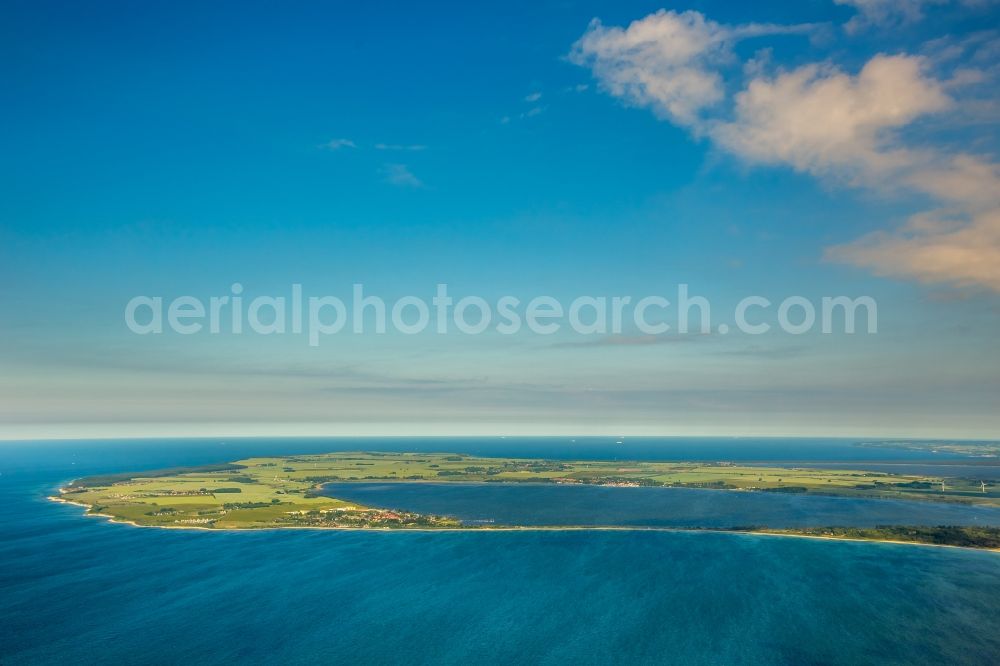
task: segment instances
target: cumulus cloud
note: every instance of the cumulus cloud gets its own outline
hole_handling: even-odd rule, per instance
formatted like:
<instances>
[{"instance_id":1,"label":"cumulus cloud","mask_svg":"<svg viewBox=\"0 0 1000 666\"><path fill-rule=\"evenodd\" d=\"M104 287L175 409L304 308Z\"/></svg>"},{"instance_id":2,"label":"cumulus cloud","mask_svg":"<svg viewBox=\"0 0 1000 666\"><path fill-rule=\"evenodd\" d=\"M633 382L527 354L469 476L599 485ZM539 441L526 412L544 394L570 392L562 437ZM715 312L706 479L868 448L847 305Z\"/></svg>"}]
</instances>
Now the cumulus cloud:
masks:
<instances>
[{"instance_id":1,"label":"cumulus cloud","mask_svg":"<svg viewBox=\"0 0 1000 666\"><path fill-rule=\"evenodd\" d=\"M715 124L710 132L720 146L748 161L769 164L787 164L800 171L822 176L835 175L851 180L879 178L914 161L913 151L902 146L890 133L923 115L944 110L952 104L940 83L925 74L925 62L920 56L892 56L878 55L869 60L857 75L852 76L829 65L810 64L769 79L764 76L752 79L745 90L735 96L735 120Z\"/></svg>"},{"instance_id":2,"label":"cumulus cloud","mask_svg":"<svg viewBox=\"0 0 1000 666\"><path fill-rule=\"evenodd\" d=\"M915 216L897 230L872 233L854 242L830 248L825 254L828 259L865 268L880 276L910 279L925 283L949 283L963 287L979 286L1000 292L1000 170L996 164L977 156L909 144L896 133L917 120L954 108L955 102L947 93L945 84L928 75L928 64L924 57L875 55L855 76L827 65L809 65L769 78L762 76L752 79L744 90L736 95L732 120L715 123L709 133L719 146L749 162L782 165L842 184L920 194L941 207Z\"/></svg>"},{"instance_id":3,"label":"cumulus cloud","mask_svg":"<svg viewBox=\"0 0 1000 666\"><path fill-rule=\"evenodd\" d=\"M947 283L961 287L983 287L1000 293L1000 166L972 155L959 155L948 158L935 157L940 163L912 170L907 179L913 189L927 194L946 206L913 216L900 229L871 233L853 242L829 248L826 255L829 259L866 268L878 275L916 280L925 283Z\"/></svg>"},{"instance_id":4,"label":"cumulus cloud","mask_svg":"<svg viewBox=\"0 0 1000 666\"><path fill-rule=\"evenodd\" d=\"M924 283L949 283L959 287L983 287L1000 292L1000 207L974 216L969 220L935 216L930 214L916 216L901 229L890 233L877 231L850 244L830 248L827 254L831 259L864 267L881 276L914 279Z\"/></svg>"},{"instance_id":5,"label":"cumulus cloud","mask_svg":"<svg viewBox=\"0 0 1000 666\"><path fill-rule=\"evenodd\" d=\"M955 107L943 84L927 74L927 63L922 57L876 55L854 76L828 66L809 65L771 78L754 78L735 100L734 119L713 125L710 134L719 146L749 162L790 166L795 170L858 187L887 189L921 195L940 207L914 216L898 229L869 234L856 241L827 249L827 259L865 268L880 276L910 279L925 283L948 283L962 287L983 287L1000 292L1000 166L982 157L925 146L911 146L895 132L920 119Z\"/></svg>"},{"instance_id":6,"label":"cumulus cloud","mask_svg":"<svg viewBox=\"0 0 1000 666\"><path fill-rule=\"evenodd\" d=\"M734 96L727 97L723 72L734 60L731 44L746 37L804 31L808 26L721 25L693 12L658 11L623 28L607 27L595 20L570 52L573 62L589 67L605 92L632 104L649 108L658 116L712 140L717 147L749 163L784 166L844 185L915 194L930 202L931 211L915 216L899 229L878 232L828 250L827 258L869 269L879 275L1000 290L1000 167L989 159L931 145L915 144L905 133L916 121L929 121L961 105L951 96L964 82L980 79L983 72L966 68L945 82L932 76L928 56L876 54L855 74L823 61L771 74L767 58L743 64L744 85ZM843 0L859 8L867 20L882 20L885 3L869 0ZM926 2L907 1L891 4L908 19L916 19Z\"/></svg>"},{"instance_id":7,"label":"cumulus cloud","mask_svg":"<svg viewBox=\"0 0 1000 666\"><path fill-rule=\"evenodd\" d=\"M783 26L756 24L725 26L710 20L695 11L678 12L661 10L642 19L634 21L626 28L604 26L597 18L593 20L585 33L574 45L570 55L571 62L590 67L604 90L635 105L650 108L660 117L685 126L697 125L701 111L722 101L724 97L724 83L718 67L732 58L731 45L743 38L770 34L806 32L811 26Z\"/></svg>"}]
</instances>

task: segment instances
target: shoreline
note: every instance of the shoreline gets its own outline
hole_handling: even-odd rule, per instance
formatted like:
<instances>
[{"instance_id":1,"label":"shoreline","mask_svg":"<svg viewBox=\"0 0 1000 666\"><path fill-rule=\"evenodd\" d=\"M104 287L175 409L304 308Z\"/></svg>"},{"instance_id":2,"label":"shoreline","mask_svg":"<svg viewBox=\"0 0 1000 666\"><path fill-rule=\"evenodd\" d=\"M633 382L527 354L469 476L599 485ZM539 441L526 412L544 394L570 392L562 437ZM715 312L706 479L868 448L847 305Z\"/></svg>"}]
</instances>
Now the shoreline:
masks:
<instances>
[{"instance_id":1,"label":"shoreline","mask_svg":"<svg viewBox=\"0 0 1000 666\"><path fill-rule=\"evenodd\" d=\"M54 502L73 505L85 508L84 517L104 518L107 523L142 528L173 530L195 530L225 533L244 533L260 531L301 530L382 533L456 533L523 532L589 531L598 532L612 531L625 532L641 532L708 533L796 538L833 541L917 546L956 549L970 551L1000 553L1000 548L988 548L885 539L873 539L751 530L654 526L571 526L514 526L478 527L464 526L448 528L416 527L412 528L323 526L286 526L231 528L206 527L194 525L147 525L128 520L121 520L109 514L90 513L91 505L66 499L58 496L51 495L46 498Z\"/></svg>"}]
</instances>

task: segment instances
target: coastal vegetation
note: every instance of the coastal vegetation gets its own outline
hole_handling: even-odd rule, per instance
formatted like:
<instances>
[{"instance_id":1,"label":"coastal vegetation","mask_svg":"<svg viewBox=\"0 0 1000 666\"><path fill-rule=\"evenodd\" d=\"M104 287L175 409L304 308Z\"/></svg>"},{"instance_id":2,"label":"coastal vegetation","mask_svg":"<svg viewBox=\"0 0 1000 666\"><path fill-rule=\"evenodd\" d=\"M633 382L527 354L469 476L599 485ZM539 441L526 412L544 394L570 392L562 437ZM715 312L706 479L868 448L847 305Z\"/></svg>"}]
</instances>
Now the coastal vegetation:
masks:
<instances>
[{"instance_id":1,"label":"coastal vegetation","mask_svg":"<svg viewBox=\"0 0 1000 666\"><path fill-rule=\"evenodd\" d=\"M1000 549L1000 528L981 526L880 526L872 528L836 527L784 529L761 528L745 530L758 533L852 540L866 540L953 546L971 548Z\"/></svg>"},{"instance_id":2,"label":"coastal vegetation","mask_svg":"<svg viewBox=\"0 0 1000 666\"><path fill-rule=\"evenodd\" d=\"M881 441L859 442L855 446L866 448L891 449L924 452L935 454L947 454L971 457L994 458L1000 456L1000 443L993 441L922 441L887 440Z\"/></svg>"}]
</instances>

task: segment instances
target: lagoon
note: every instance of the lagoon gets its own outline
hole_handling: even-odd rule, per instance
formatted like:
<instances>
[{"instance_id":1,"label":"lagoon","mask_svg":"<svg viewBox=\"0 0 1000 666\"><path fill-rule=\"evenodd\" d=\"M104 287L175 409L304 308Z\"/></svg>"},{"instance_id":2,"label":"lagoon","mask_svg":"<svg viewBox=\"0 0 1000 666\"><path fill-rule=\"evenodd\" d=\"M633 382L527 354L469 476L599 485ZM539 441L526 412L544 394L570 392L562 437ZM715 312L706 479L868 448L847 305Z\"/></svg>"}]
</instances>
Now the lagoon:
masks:
<instances>
[{"instance_id":1,"label":"lagoon","mask_svg":"<svg viewBox=\"0 0 1000 666\"><path fill-rule=\"evenodd\" d=\"M368 506L456 517L469 524L540 526L622 526L700 528L719 528L755 526L778 528L839 526L872 527L883 525L973 525L1000 526L1000 507L950 504L915 501L834 497L766 492L747 492L707 489L518 483L475 483L347 482L326 484L321 493Z\"/></svg>"}]
</instances>

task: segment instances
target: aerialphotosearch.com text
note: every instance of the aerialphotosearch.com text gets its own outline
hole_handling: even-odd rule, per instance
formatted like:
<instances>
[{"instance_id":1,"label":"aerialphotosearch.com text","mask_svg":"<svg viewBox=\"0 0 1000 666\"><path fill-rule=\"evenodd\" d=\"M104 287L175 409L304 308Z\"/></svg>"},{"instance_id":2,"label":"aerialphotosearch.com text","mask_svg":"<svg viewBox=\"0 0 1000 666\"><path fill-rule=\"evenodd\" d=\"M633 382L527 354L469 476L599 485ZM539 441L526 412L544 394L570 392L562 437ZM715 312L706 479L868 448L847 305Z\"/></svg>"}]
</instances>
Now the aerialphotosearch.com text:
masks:
<instances>
[{"instance_id":1,"label":"aerialphotosearch.com text","mask_svg":"<svg viewBox=\"0 0 1000 666\"><path fill-rule=\"evenodd\" d=\"M503 335L513 335L525 330L538 335L551 335L565 329L581 335L619 335L626 331L646 335L693 334L727 334L735 330L747 335L761 335L777 330L794 336L810 332L854 334L859 328L868 334L877 333L877 304L871 296L825 296L817 300L793 295L776 302L762 296L748 296L738 301L727 321L713 324L713 310L707 297L691 294L687 283L678 284L672 298L663 295L627 296L579 296L569 301L543 295L527 299L507 295L491 301L471 294L456 299L445 284L437 284L430 299L412 295L388 300L366 292L363 284L352 284L351 297L305 295L301 284L292 284L287 295L244 297L241 283L232 283L228 293L204 299L192 296L165 297L140 295L129 300L123 312L128 329L139 335L161 334L168 330L181 335L214 334L304 335L310 346L319 346L324 338L339 334L384 334L391 330L408 336L427 332L478 335L491 330Z\"/></svg>"}]
</instances>

